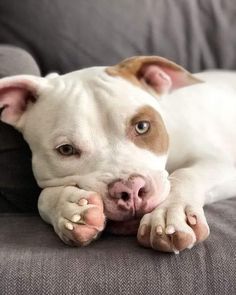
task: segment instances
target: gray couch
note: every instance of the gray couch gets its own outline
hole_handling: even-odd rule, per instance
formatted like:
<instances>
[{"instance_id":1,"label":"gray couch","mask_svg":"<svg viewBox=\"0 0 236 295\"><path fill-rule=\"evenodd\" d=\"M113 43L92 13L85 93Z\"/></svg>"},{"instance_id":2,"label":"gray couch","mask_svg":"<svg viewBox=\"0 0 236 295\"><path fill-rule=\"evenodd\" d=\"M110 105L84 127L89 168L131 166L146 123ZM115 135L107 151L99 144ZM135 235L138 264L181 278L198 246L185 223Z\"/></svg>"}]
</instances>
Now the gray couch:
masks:
<instances>
[{"instance_id":1,"label":"gray couch","mask_svg":"<svg viewBox=\"0 0 236 295\"><path fill-rule=\"evenodd\" d=\"M40 191L32 175L30 159L30 151L20 135L10 127L1 122L0 127L0 295L23 294L151 294L227 294L236 295L236 197L210 205L205 208L212 235L206 241L190 250L183 251L178 255L162 253L140 247L137 243L135 237L121 237L104 233L100 240L84 248L72 248L64 245L54 233L51 227L41 220L37 212L37 198ZM194 72L211 68L236 69L236 0L72 0L36 1L0 0L0 44L7 44L21 48L30 53L38 63L42 75L54 71L63 73L87 66L113 64L126 57L134 55L160 55L172 59ZM22 50L5 47L0 52L0 76L27 73L39 74L37 66L29 55Z\"/></svg>"}]
</instances>

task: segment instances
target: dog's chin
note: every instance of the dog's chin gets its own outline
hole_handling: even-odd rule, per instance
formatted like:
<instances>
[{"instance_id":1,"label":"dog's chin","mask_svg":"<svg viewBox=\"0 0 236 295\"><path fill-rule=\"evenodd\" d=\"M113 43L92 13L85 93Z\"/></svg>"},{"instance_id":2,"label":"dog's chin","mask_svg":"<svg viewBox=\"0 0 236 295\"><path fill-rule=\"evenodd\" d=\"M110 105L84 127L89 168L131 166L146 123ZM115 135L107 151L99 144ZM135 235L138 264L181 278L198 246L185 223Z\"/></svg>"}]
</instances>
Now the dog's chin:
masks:
<instances>
[{"instance_id":1,"label":"dog's chin","mask_svg":"<svg viewBox=\"0 0 236 295\"><path fill-rule=\"evenodd\" d=\"M117 221L109 220L107 221L106 230L107 232L118 235L136 235L138 230L141 218L138 218L129 220L121 221Z\"/></svg>"}]
</instances>

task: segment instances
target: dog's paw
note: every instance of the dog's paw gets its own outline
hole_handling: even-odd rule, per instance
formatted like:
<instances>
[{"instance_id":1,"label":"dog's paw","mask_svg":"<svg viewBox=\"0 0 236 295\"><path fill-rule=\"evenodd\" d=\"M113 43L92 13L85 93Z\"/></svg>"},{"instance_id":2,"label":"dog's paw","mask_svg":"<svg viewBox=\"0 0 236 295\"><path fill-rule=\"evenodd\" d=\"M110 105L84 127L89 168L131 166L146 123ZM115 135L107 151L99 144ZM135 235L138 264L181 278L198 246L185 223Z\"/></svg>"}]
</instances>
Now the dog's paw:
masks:
<instances>
[{"instance_id":1,"label":"dog's paw","mask_svg":"<svg viewBox=\"0 0 236 295\"><path fill-rule=\"evenodd\" d=\"M70 245L77 246L83 246L87 245L91 242L96 239L103 230L105 226L105 218L102 197L96 193L84 191L75 187L66 187L62 193L62 196L56 210L57 212L54 222L54 228L56 232L62 240L66 243Z\"/></svg>"},{"instance_id":2,"label":"dog's paw","mask_svg":"<svg viewBox=\"0 0 236 295\"><path fill-rule=\"evenodd\" d=\"M164 204L154 210L154 211L143 216L140 223L137 237L139 242L142 246L152 248L156 250L167 252L173 252L177 253L187 248L192 249L193 245L206 239L209 234L209 229L202 206L191 206L184 203L180 204L170 203L165 206Z\"/></svg>"}]
</instances>

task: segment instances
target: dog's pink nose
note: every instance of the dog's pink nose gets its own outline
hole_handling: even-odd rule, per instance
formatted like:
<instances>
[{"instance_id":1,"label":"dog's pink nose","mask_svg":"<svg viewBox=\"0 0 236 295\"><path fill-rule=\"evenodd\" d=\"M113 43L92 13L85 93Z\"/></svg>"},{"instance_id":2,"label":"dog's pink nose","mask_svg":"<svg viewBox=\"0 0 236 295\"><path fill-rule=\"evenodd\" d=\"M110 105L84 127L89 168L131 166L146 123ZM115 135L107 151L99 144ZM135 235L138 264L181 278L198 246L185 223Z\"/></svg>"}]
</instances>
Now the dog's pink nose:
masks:
<instances>
[{"instance_id":1,"label":"dog's pink nose","mask_svg":"<svg viewBox=\"0 0 236 295\"><path fill-rule=\"evenodd\" d=\"M141 177L137 176L135 176L126 181L119 180L110 184L108 188L109 194L112 199L117 200L117 204L120 208L127 209L132 209L130 208L139 204L139 199L141 203L143 198L145 197L147 193L145 188L146 184L145 180Z\"/></svg>"}]
</instances>

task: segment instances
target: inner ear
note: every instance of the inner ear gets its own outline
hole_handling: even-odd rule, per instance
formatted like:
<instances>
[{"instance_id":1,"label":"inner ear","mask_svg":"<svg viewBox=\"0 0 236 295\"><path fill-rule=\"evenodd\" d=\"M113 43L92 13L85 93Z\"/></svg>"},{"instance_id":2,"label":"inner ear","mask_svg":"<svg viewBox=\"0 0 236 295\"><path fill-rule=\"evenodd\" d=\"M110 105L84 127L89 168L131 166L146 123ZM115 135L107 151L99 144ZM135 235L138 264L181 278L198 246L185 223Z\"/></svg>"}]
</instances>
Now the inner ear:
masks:
<instances>
[{"instance_id":1,"label":"inner ear","mask_svg":"<svg viewBox=\"0 0 236 295\"><path fill-rule=\"evenodd\" d=\"M157 56L139 56L135 57L129 58L116 65L112 67L107 68L107 73L114 76L121 76L126 79L137 85L142 86L147 90L151 90L155 92L160 95L167 93L179 88L202 82L193 75L183 68L175 63L167 59Z\"/></svg>"},{"instance_id":2,"label":"inner ear","mask_svg":"<svg viewBox=\"0 0 236 295\"><path fill-rule=\"evenodd\" d=\"M35 103L41 90L47 88L45 87L50 87L46 79L44 78L27 75L19 75L0 79L0 119L4 122L19 128L19 123L22 123L22 119L30 103Z\"/></svg>"},{"instance_id":3,"label":"inner ear","mask_svg":"<svg viewBox=\"0 0 236 295\"><path fill-rule=\"evenodd\" d=\"M146 84L151 87L158 93L160 94L167 93L172 90L173 90L173 83L170 75L168 75L166 71L157 65L148 64L143 66L137 74L138 80L139 80L144 83L144 87Z\"/></svg>"},{"instance_id":4,"label":"inner ear","mask_svg":"<svg viewBox=\"0 0 236 295\"><path fill-rule=\"evenodd\" d=\"M9 88L0 89L0 104L1 116L1 120L7 123L15 122L26 110L29 103L30 102L34 103L36 100L36 93L30 92L29 90L17 87L7 87Z\"/></svg>"}]
</instances>

